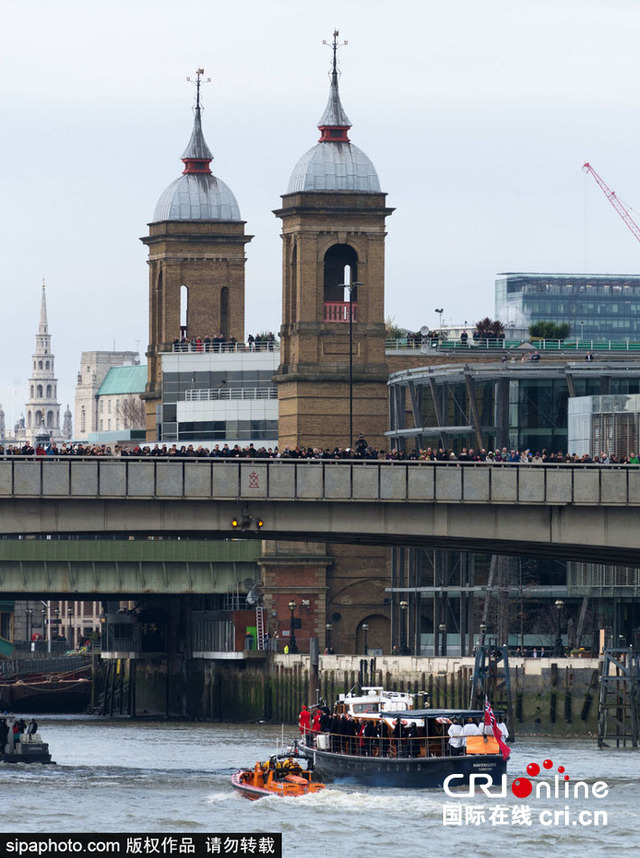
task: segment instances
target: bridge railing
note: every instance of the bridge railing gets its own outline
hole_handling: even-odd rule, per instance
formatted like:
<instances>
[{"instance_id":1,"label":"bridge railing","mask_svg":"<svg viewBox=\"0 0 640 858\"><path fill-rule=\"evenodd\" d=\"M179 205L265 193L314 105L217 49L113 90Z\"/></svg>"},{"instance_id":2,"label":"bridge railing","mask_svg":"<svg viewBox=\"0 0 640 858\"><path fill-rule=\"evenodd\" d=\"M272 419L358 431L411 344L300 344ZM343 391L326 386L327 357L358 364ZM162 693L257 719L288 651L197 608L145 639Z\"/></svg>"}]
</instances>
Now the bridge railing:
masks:
<instances>
[{"instance_id":1,"label":"bridge railing","mask_svg":"<svg viewBox=\"0 0 640 858\"><path fill-rule=\"evenodd\" d=\"M27 498L124 500L122 499L254 501L411 502L563 505L567 504L640 506L640 467L636 465L475 463L418 461L409 462L354 460L240 459L180 459L97 457L11 457L0 460L0 500Z\"/></svg>"}]
</instances>

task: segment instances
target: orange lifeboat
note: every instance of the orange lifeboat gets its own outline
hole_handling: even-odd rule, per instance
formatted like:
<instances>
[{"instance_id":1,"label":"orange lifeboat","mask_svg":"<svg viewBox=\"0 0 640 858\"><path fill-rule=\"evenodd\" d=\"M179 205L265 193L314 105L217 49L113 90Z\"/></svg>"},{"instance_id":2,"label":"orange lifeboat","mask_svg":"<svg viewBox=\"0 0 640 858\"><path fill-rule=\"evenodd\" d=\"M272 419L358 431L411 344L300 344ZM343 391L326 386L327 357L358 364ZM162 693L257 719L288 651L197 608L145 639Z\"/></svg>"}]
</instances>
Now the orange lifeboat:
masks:
<instances>
[{"instance_id":1,"label":"orange lifeboat","mask_svg":"<svg viewBox=\"0 0 640 858\"><path fill-rule=\"evenodd\" d=\"M255 800L265 796L274 795L282 797L294 797L316 793L324 789L326 785L312 781L312 770L303 767L298 759L292 756L282 757L272 757L265 763L257 762L253 769L239 770L232 775L231 780L233 787L249 800Z\"/></svg>"}]
</instances>

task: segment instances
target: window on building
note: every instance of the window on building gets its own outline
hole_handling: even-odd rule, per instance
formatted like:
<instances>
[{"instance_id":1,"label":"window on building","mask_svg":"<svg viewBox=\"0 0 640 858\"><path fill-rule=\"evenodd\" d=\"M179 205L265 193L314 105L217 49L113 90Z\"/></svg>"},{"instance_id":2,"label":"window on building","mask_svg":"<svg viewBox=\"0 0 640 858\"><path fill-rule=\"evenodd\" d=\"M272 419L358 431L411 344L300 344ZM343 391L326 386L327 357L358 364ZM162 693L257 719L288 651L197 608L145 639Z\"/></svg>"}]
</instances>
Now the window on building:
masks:
<instances>
[{"instance_id":1,"label":"window on building","mask_svg":"<svg viewBox=\"0 0 640 858\"><path fill-rule=\"evenodd\" d=\"M180 323L181 333L186 336L189 336L188 298L188 288L185 284L180 287Z\"/></svg>"},{"instance_id":2,"label":"window on building","mask_svg":"<svg viewBox=\"0 0 640 858\"><path fill-rule=\"evenodd\" d=\"M324 302L343 302L348 299L348 294L345 298L345 286L357 282L357 267L358 259L356 251L350 246L345 244L336 244L329 248L324 257ZM353 302L357 302L357 290L354 289L351 296Z\"/></svg>"},{"instance_id":3,"label":"window on building","mask_svg":"<svg viewBox=\"0 0 640 858\"><path fill-rule=\"evenodd\" d=\"M2 611L0 614L0 638L9 642L13 642L13 613L8 611Z\"/></svg>"}]
</instances>

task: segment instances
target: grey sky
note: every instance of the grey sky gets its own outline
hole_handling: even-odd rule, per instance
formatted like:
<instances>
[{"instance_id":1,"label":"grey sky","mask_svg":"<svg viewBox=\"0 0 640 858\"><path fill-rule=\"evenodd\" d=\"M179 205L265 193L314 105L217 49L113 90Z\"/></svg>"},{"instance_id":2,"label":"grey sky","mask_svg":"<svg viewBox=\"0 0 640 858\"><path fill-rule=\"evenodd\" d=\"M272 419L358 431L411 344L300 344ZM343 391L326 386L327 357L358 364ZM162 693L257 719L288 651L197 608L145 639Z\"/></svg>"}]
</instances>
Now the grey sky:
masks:
<instances>
[{"instance_id":1,"label":"grey sky","mask_svg":"<svg viewBox=\"0 0 640 858\"><path fill-rule=\"evenodd\" d=\"M71 404L81 350L147 346L147 252L140 242L162 190L181 173L180 157L192 129L192 91L184 79L202 65L214 81L205 88L203 127L214 156L213 171L233 189L253 240L247 249L247 331L279 328L281 295L279 222L273 215L298 157L318 140L316 125L327 99L329 50L321 44L337 25L349 45L341 51L342 101L353 124L350 139L373 159L394 214L387 223L387 313L403 326L436 325L435 307L444 307L445 321L473 320L493 312L494 273L510 270L638 272L639 245L580 165L588 159L620 197L640 209L640 177L638 173L640 4L632 0L464 0L458 2L354 0L249 0L236 4L197 0L182 5L169 0L111 0L100 5L70 0L4 0L0 82L0 237L3 265L0 340L0 397L9 423L23 411L39 310L39 285L45 276L61 405Z\"/></svg>"}]
</instances>

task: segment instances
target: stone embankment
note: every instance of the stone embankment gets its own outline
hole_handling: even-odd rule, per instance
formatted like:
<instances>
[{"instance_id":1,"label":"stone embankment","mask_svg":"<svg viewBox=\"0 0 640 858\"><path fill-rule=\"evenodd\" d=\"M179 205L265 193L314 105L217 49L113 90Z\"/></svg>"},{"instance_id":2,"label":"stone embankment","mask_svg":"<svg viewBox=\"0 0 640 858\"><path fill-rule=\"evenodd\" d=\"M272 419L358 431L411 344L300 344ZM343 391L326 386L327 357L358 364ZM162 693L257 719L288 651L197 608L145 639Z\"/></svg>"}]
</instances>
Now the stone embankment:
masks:
<instances>
[{"instance_id":1,"label":"stone embankment","mask_svg":"<svg viewBox=\"0 0 640 858\"><path fill-rule=\"evenodd\" d=\"M126 713L135 716L158 716L217 721L262 721L296 723L301 704L324 699L330 706L339 694L362 685L378 685L390 690L408 691L416 695L416 707L422 707L427 702L433 708L468 708L474 662L473 658L392 656L365 657L334 655L320 657L316 680L308 655L281 655L252 652L251 657L229 660L207 660L136 662L130 687L131 664L125 663L115 687L121 685L122 694L104 714ZM510 678L515 734L592 736L597 732L600 661L596 659L574 658L515 658L510 661ZM500 673L492 704L497 708L504 704Z\"/></svg>"}]
</instances>

